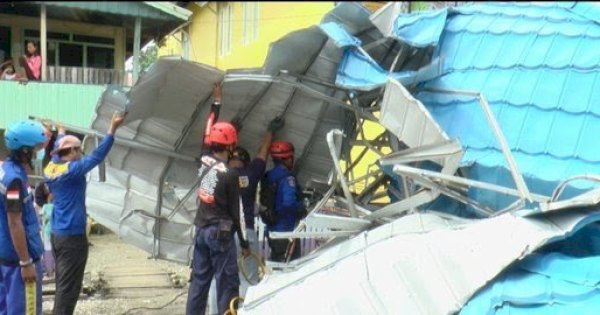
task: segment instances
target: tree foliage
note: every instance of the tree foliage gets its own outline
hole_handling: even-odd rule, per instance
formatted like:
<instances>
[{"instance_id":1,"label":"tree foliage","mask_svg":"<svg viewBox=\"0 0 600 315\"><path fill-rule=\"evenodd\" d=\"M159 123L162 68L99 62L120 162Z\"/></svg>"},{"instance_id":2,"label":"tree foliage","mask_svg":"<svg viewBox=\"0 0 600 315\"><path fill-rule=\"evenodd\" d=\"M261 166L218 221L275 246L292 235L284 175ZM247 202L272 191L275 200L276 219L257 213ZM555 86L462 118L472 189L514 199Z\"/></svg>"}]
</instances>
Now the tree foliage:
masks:
<instances>
[{"instance_id":1,"label":"tree foliage","mask_svg":"<svg viewBox=\"0 0 600 315\"><path fill-rule=\"evenodd\" d=\"M139 58L140 66L140 73L144 72L149 69L152 64L157 60L158 52L158 46L156 45L152 45L148 47L145 50L140 52L140 60Z\"/></svg>"}]
</instances>

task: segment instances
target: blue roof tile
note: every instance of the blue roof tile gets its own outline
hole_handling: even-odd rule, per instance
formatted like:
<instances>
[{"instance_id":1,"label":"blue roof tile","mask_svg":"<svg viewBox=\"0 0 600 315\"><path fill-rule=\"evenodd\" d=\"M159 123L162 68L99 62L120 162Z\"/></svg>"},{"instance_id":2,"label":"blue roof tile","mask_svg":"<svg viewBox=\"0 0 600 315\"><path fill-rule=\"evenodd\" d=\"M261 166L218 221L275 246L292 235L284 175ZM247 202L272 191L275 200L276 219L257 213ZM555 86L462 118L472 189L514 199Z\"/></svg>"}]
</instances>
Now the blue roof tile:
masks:
<instances>
[{"instance_id":1,"label":"blue roof tile","mask_svg":"<svg viewBox=\"0 0 600 315\"><path fill-rule=\"evenodd\" d=\"M600 262L600 256L594 255L587 257L573 257L557 252L533 254L506 271L472 298L461 311L460 315L484 314L595 314L600 306L600 273L597 267ZM589 233L595 230L585 230Z\"/></svg>"},{"instance_id":2,"label":"blue roof tile","mask_svg":"<svg viewBox=\"0 0 600 315\"><path fill-rule=\"evenodd\" d=\"M597 173L600 168L600 151L596 142L600 131L600 38L600 5L585 3L492 3L466 5L449 10L446 21L429 20L428 30L443 26L432 58L442 57L442 75L422 82L418 87L479 92L488 100L515 158L519 168L535 189L549 194L558 183L568 177L585 173ZM412 93L431 111L432 115L450 137L457 137L466 151L461 164L482 170L471 172L473 179L486 179L509 185L511 180L502 153L477 101L473 98L451 94L434 93L418 90ZM338 82L344 79L360 82L369 72L362 70L355 73L338 73ZM417 14L399 16L396 21L400 25L415 25L414 21L422 22ZM485 200L491 195L482 193L478 201L494 206L494 200ZM406 41L411 42L411 33L422 35L418 29L406 34ZM487 174L484 169L494 170L492 174ZM577 183L578 187L590 186Z\"/></svg>"}]
</instances>

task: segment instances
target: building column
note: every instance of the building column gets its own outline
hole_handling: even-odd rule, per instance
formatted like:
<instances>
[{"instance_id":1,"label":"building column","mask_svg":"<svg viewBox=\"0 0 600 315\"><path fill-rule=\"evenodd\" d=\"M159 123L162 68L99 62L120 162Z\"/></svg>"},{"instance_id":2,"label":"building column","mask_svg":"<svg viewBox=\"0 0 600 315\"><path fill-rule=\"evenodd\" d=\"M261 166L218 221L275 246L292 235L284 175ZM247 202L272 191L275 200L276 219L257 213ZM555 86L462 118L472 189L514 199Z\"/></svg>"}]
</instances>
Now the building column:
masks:
<instances>
[{"instance_id":1,"label":"building column","mask_svg":"<svg viewBox=\"0 0 600 315\"><path fill-rule=\"evenodd\" d=\"M41 81L47 81L47 14L46 5L42 3L41 6L40 38L39 46L41 49L41 58L42 62L41 67Z\"/></svg>"},{"instance_id":2,"label":"building column","mask_svg":"<svg viewBox=\"0 0 600 315\"><path fill-rule=\"evenodd\" d=\"M134 85L137 81L139 74L140 67L139 62L140 53L141 37L141 17L136 17L135 21L133 51L133 83Z\"/></svg>"},{"instance_id":3,"label":"building column","mask_svg":"<svg viewBox=\"0 0 600 315\"><path fill-rule=\"evenodd\" d=\"M190 58L189 54L190 48L190 37L188 32L184 27L181 31L182 35L183 49L182 55L185 60L189 60Z\"/></svg>"}]
</instances>

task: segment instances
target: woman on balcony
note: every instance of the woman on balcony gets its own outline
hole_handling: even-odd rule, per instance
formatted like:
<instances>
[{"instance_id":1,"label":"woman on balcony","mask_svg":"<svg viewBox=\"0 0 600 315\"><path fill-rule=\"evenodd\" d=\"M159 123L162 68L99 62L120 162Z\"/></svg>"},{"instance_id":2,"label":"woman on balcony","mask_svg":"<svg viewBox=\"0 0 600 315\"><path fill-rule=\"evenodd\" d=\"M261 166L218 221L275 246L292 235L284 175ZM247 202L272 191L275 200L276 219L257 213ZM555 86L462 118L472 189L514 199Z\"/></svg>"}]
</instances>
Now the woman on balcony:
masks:
<instances>
[{"instance_id":1,"label":"woman on balcony","mask_svg":"<svg viewBox=\"0 0 600 315\"><path fill-rule=\"evenodd\" d=\"M20 65L24 68L26 73L29 80L41 80L41 68L42 62L41 57L38 51L38 46L34 41L29 40L26 41L27 49L26 54L20 58Z\"/></svg>"}]
</instances>

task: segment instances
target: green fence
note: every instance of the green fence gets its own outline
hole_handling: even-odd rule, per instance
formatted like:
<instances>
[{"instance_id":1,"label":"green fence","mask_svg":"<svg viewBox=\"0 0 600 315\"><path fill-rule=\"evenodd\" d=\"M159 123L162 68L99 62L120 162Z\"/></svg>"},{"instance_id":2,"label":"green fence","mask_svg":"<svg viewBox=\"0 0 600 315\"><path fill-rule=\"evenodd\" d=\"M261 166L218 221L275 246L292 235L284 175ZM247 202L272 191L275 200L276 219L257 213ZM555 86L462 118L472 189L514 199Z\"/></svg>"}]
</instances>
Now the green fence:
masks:
<instances>
[{"instance_id":1,"label":"green fence","mask_svg":"<svg viewBox=\"0 0 600 315\"><path fill-rule=\"evenodd\" d=\"M42 82L30 82L24 85L14 81L0 81L0 128L5 129L8 124L17 120L25 119L29 116L47 118L68 124L88 128L91 124L95 114L95 109L106 86L100 85L69 84Z\"/></svg>"}]
</instances>

